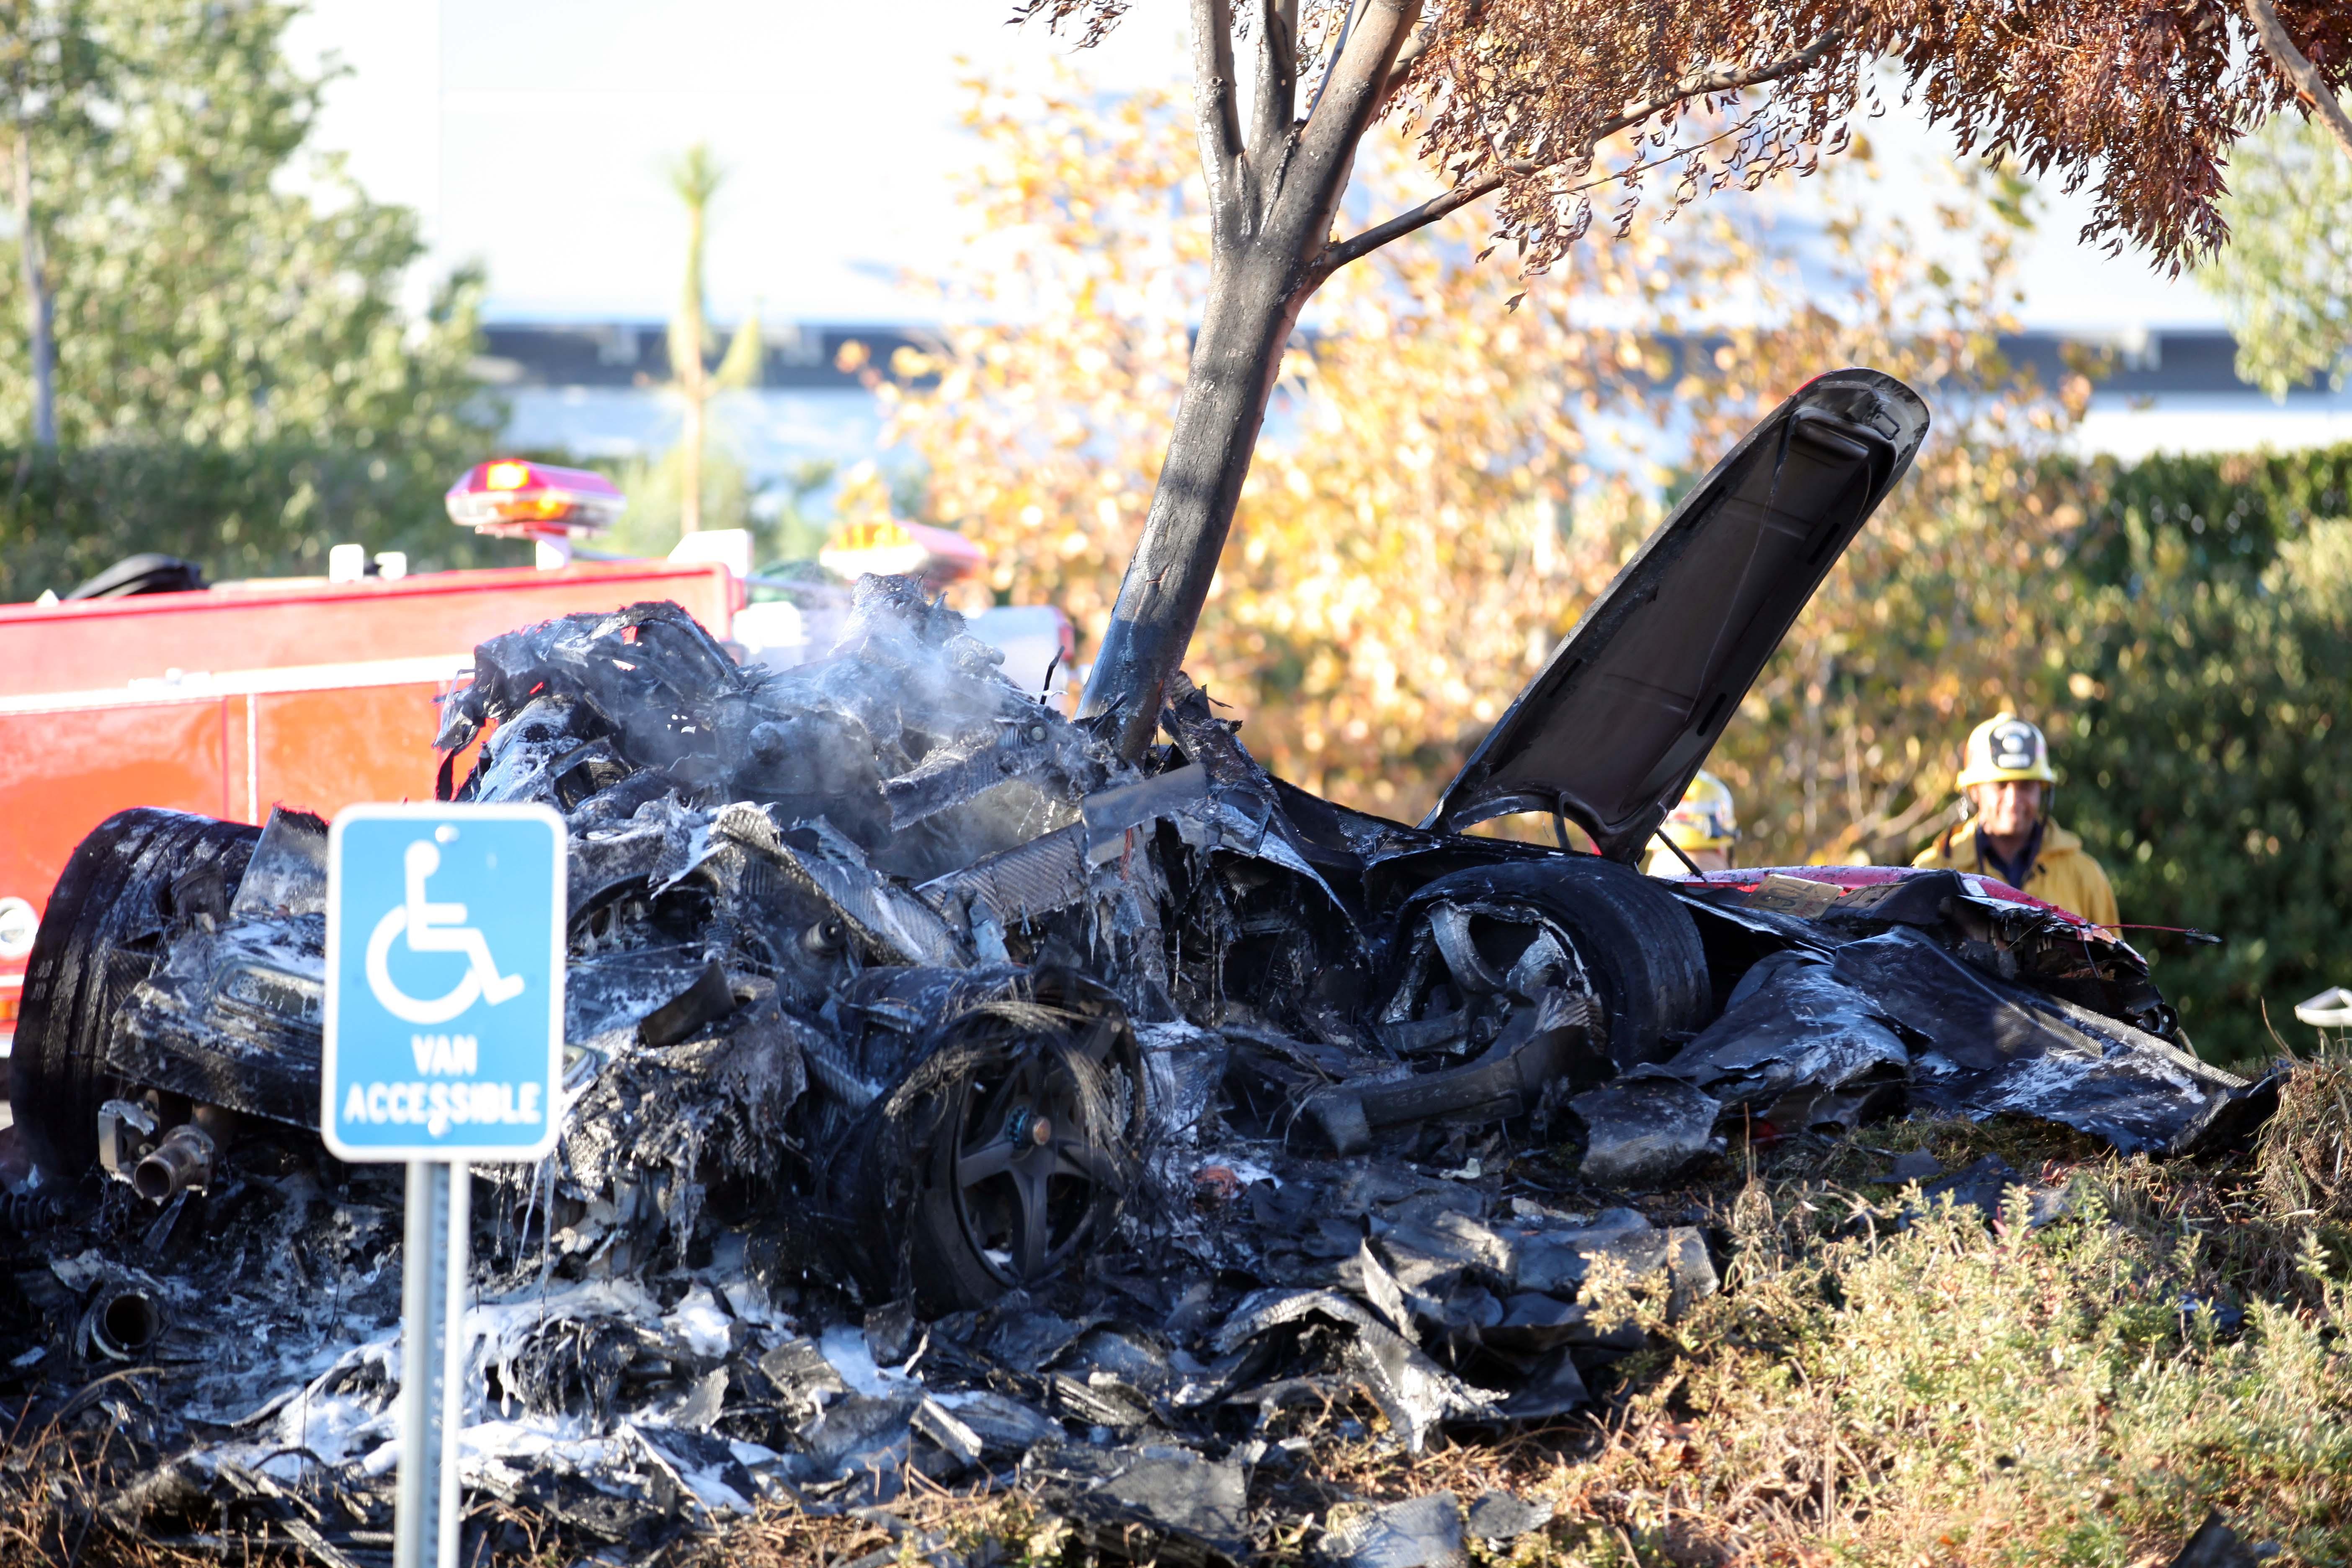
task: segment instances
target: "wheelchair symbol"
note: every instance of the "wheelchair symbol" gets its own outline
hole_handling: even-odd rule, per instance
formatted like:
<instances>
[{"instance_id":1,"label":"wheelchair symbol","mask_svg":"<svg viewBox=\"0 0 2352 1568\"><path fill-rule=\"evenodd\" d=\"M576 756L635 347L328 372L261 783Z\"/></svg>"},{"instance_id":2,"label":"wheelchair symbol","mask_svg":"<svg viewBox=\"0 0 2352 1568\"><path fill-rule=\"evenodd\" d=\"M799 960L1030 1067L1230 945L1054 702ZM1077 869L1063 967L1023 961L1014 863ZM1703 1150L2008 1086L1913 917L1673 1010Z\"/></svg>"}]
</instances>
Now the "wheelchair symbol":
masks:
<instances>
[{"instance_id":1,"label":"wheelchair symbol","mask_svg":"<svg viewBox=\"0 0 2352 1568\"><path fill-rule=\"evenodd\" d=\"M405 900L384 915L372 932L365 953L365 972L372 993L385 1010L405 1022L425 1026L446 1022L467 1010L478 997L496 1006L522 993L526 981L520 975L499 975L482 931L464 924L468 910L464 903L434 903L426 900L425 881L440 868L440 852L434 843L421 838L406 847L404 856ZM394 942L404 932L412 952L463 953L469 965L453 989L438 998L418 1001L401 991L389 972L388 959Z\"/></svg>"}]
</instances>

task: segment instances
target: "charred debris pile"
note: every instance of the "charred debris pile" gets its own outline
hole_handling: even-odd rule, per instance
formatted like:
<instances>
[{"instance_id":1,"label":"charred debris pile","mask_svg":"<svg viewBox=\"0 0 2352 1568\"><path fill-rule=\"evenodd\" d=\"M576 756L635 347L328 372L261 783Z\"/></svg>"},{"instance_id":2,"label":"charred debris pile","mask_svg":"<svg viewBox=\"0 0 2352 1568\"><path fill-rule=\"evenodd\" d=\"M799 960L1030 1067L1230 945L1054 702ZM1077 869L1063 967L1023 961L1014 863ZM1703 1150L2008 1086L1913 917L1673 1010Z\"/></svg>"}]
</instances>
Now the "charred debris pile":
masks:
<instances>
[{"instance_id":1,"label":"charred debris pile","mask_svg":"<svg viewBox=\"0 0 2352 1568\"><path fill-rule=\"evenodd\" d=\"M743 667L673 605L563 618L486 643L437 739L453 759L488 731L454 799L547 802L571 825L567 1066L561 1147L541 1165L477 1170L476 1305L467 1317L466 1479L486 1540L519 1513L618 1561L773 1498L816 1511L889 1508L912 1470L950 1486L1029 1485L1108 1550L1142 1539L1166 1561L1239 1561L1269 1529L1316 1509L1293 1490L1302 1413L1356 1408L1404 1447L1555 1421L1584 1406L1643 1336L1582 1299L1596 1271L1641 1282L1667 1320L1717 1286L1723 1238L1652 1194L1720 1152L1727 1128L1829 1137L1907 1109L2049 1118L2128 1150L2176 1154L2243 1135L2266 1097L2189 1055L2131 949L1948 872L1848 886L1774 874L1665 884L1615 860L1413 828L1343 810L1271 778L1190 686L1165 710L1165 743L1135 767L997 670L998 658L908 580L866 578L833 657L783 672ZM16 1115L42 1173L9 1201L11 1267L0 1279L0 1373L10 1416L111 1432L103 1518L161 1541L266 1523L331 1564L386 1559L398 1370L399 1172L336 1164L316 1144L324 825L287 811L252 829L143 811L115 817L79 851L52 906L15 1075ZM1499 1494L1428 1525L1504 1539L1543 1519ZM1335 1529L1327 1555L1376 1551Z\"/></svg>"}]
</instances>

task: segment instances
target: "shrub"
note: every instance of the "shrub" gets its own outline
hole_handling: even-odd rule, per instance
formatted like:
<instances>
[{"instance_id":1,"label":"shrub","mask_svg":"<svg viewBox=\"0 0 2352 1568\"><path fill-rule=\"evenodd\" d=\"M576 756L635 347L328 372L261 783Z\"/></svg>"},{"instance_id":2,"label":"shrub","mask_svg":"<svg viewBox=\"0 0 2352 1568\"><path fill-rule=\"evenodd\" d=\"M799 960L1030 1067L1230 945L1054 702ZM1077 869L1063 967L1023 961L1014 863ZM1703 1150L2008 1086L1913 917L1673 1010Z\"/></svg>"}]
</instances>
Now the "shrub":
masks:
<instances>
[{"instance_id":1,"label":"shrub","mask_svg":"<svg viewBox=\"0 0 2352 1568\"><path fill-rule=\"evenodd\" d=\"M58 453L0 455L0 600L28 600L49 589L62 594L126 555L155 550L198 561L213 579L324 573L328 548L341 542L408 552L412 570L530 563L529 545L480 538L448 522L440 496L457 475L447 459L429 454L285 444L240 448L159 443L115 444Z\"/></svg>"},{"instance_id":2,"label":"shrub","mask_svg":"<svg viewBox=\"0 0 2352 1568\"><path fill-rule=\"evenodd\" d=\"M2246 1066L2275 1052L2263 1013L2287 1028L2291 1004L2352 975L2352 730L2340 722L2345 671L2352 668L2352 446L2290 457L2167 458L2089 473L2093 506L2072 563L2079 608L2040 673L2063 777L2058 812L2110 870L2127 922L2207 929L2226 937L2222 948L2189 948L2160 933L2132 933L2155 952L2157 975L2204 1056Z\"/></svg>"}]
</instances>

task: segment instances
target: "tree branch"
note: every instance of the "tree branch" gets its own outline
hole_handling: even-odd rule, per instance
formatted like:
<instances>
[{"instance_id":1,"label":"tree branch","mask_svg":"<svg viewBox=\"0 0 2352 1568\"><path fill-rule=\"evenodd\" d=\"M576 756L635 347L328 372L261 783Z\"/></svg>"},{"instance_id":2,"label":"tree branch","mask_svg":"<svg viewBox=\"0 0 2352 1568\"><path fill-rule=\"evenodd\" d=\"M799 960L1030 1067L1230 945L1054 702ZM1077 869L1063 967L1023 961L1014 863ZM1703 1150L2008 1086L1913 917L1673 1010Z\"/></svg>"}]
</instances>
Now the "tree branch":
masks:
<instances>
[{"instance_id":1,"label":"tree branch","mask_svg":"<svg viewBox=\"0 0 2352 1568\"><path fill-rule=\"evenodd\" d=\"M1290 149L1296 98L1296 0L1257 0L1255 74L1250 141L1241 166L1242 196L1252 228L1263 224L1280 184Z\"/></svg>"},{"instance_id":2,"label":"tree branch","mask_svg":"<svg viewBox=\"0 0 2352 1568\"><path fill-rule=\"evenodd\" d=\"M1348 0L1347 7L1341 17L1336 42L1330 43L1328 58L1322 60L1317 78L1315 89L1307 103L1306 118L1311 118L1318 106L1351 37L1356 17L1362 5L1362 0Z\"/></svg>"},{"instance_id":3,"label":"tree branch","mask_svg":"<svg viewBox=\"0 0 2352 1568\"><path fill-rule=\"evenodd\" d=\"M1360 0L1361 14L1350 26L1323 79L1300 136L1293 176L1286 177L1285 189L1298 188L1318 211L1291 215L1308 222L1315 238L1328 234L1357 148L1377 111L1396 56L1420 16L1420 0Z\"/></svg>"},{"instance_id":4,"label":"tree branch","mask_svg":"<svg viewBox=\"0 0 2352 1568\"><path fill-rule=\"evenodd\" d=\"M1539 173L1539 165L1507 166L1507 173L1493 174L1447 192L1354 237L1327 247L1318 263L1318 272L1325 276L1392 241L1435 222L1500 188L1510 175Z\"/></svg>"},{"instance_id":5,"label":"tree branch","mask_svg":"<svg viewBox=\"0 0 2352 1568\"><path fill-rule=\"evenodd\" d=\"M1382 109L1402 86L1412 68L1431 48L1434 41L1435 26L1433 23L1420 27L1400 50L1381 89L1380 101ZM1460 25L1464 28L1475 26L1483 7L1483 4L1473 4Z\"/></svg>"},{"instance_id":6,"label":"tree branch","mask_svg":"<svg viewBox=\"0 0 2352 1568\"><path fill-rule=\"evenodd\" d=\"M2297 97L2313 117L2319 120L2348 156L2352 156L2352 121L2323 77L2285 30L2270 0L2243 0L2244 8L2268 56L2294 89Z\"/></svg>"},{"instance_id":7,"label":"tree branch","mask_svg":"<svg viewBox=\"0 0 2352 1568\"><path fill-rule=\"evenodd\" d=\"M1599 143L1609 136L1639 124L1678 103L1780 80L1807 68L1837 45L1843 35L1834 28L1808 47L1772 64L1748 69L1695 74L1683 79L1660 98L1629 110L1593 128L1578 147L1558 158L1538 162L1502 161L1496 172L1444 193L1380 225L1326 248L1318 263L1318 275L1325 276L1392 241L1436 221L1500 188L1512 177L1524 177L1560 164L1591 158Z\"/></svg>"},{"instance_id":8,"label":"tree branch","mask_svg":"<svg viewBox=\"0 0 2352 1568\"><path fill-rule=\"evenodd\" d=\"M1242 195L1237 182L1244 148L1237 104L1228 0L1192 0L1192 12L1196 124L1213 220L1220 239L1236 239L1244 230Z\"/></svg>"},{"instance_id":9,"label":"tree branch","mask_svg":"<svg viewBox=\"0 0 2352 1568\"><path fill-rule=\"evenodd\" d=\"M1291 130L1296 110L1297 64L1297 0L1259 0L1255 83L1250 154L1262 164L1271 165Z\"/></svg>"}]
</instances>

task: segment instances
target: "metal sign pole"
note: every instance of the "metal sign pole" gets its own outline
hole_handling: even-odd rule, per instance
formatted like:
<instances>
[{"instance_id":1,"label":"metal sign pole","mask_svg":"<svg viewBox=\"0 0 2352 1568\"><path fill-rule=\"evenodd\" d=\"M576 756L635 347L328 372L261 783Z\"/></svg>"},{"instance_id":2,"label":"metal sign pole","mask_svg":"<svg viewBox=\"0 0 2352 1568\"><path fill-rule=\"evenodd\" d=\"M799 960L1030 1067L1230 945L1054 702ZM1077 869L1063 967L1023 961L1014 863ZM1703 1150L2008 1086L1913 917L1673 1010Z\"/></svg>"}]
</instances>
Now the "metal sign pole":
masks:
<instances>
[{"instance_id":1,"label":"metal sign pole","mask_svg":"<svg viewBox=\"0 0 2352 1568\"><path fill-rule=\"evenodd\" d=\"M463 1425L464 1295L469 1269L469 1171L464 1163L415 1160L408 1164L404 1249L401 1455L396 1498L394 1568L457 1568L459 1541L458 1436Z\"/></svg>"},{"instance_id":2,"label":"metal sign pole","mask_svg":"<svg viewBox=\"0 0 2352 1568\"><path fill-rule=\"evenodd\" d=\"M400 1454L394 1538L394 1568L459 1568L461 1433L468 1412L469 1163L541 1161L556 1148L563 1046L568 828L545 805L352 805L338 816L329 833L320 1109L321 1136L339 1160L407 1163Z\"/></svg>"}]
</instances>

